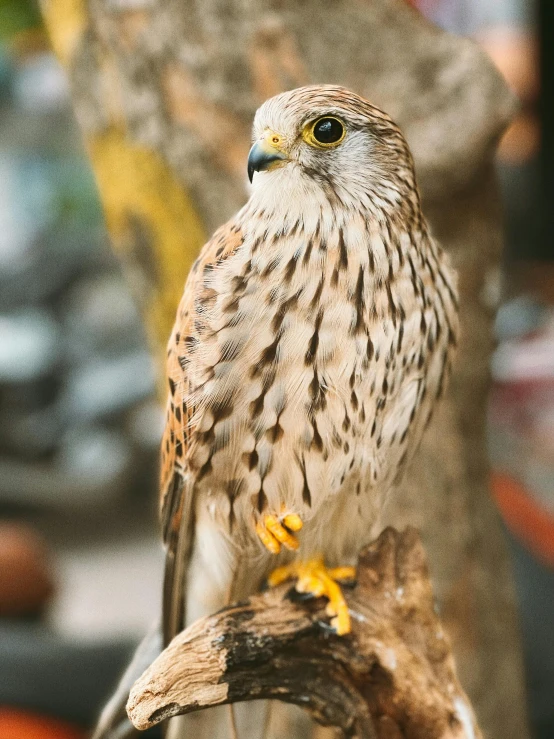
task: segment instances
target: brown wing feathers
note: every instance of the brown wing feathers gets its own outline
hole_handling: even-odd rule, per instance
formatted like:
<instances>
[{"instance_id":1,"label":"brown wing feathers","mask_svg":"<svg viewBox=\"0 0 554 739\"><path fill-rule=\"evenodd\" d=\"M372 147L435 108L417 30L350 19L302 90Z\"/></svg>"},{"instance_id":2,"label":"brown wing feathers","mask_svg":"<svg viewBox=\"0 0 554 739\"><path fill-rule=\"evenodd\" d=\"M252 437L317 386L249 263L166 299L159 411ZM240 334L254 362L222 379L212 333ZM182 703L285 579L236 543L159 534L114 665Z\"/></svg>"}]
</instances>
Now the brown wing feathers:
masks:
<instances>
[{"instance_id":1,"label":"brown wing feathers","mask_svg":"<svg viewBox=\"0 0 554 739\"><path fill-rule=\"evenodd\" d=\"M211 289L206 285L205 276L209 266L213 267L232 254L243 243L240 229L229 223L219 229L204 247L189 275L168 346L167 373L169 386L166 421L161 448L161 515L163 535L167 550L164 583L164 639L166 643L182 628L185 620L184 605L184 594L186 590L186 568L193 542L193 509L194 486L187 478L187 464L195 433L192 423L195 409L192 404L193 389L187 368L202 333L203 318L197 308L205 303Z\"/></svg>"}]
</instances>

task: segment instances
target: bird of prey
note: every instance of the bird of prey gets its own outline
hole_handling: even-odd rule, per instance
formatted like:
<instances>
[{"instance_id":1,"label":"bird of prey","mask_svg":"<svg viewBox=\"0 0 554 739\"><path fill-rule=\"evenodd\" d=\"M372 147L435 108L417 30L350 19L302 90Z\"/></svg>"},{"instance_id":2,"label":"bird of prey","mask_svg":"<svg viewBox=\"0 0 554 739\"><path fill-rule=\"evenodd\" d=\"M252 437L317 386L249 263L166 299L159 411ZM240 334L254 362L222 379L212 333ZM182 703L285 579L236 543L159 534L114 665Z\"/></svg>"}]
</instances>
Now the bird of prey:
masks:
<instances>
[{"instance_id":1,"label":"bird of prey","mask_svg":"<svg viewBox=\"0 0 554 739\"><path fill-rule=\"evenodd\" d=\"M334 86L309 86L280 94L264 103L256 114L247 170L254 186L248 203L204 247L189 276L168 347L169 400L162 449L162 510L168 561L164 610L166 642L188 622L256 591L269 575L271 582L297 577L299 589L328 597L332 625L341 635L351 628L348 612L336 579L351 576L359 549L373 537L385 500L406 469L447 380L457 336L457 301L454 275L448 259L431 236L422 214L410 151L401 132L386 114L349 90Z\"/></svg>"},{"instance_id":2,"label":"bird of prey","mask_svg":"<svg viewBox=\"0 0 554 739\"><path fill-rule=\"evenodd\" d=\"M350 617L338 582L352 577L359 549L374 537L381 509L408 467L449 375L458 332L456 278L448 258L433 238L422 214L411 154L403 135L386 113L341 86L317 85L286 92L266 101L256 113L248 169L253 190L246 205L206 243L188 278L168 348L168 407L162 446L161 507L167 553L163 627L165 644L193 620L252 594L269 578L270 584L291 578L298 590L327 597L331 628L344 635L350 628Z\"/></svg>"}]
</instances>

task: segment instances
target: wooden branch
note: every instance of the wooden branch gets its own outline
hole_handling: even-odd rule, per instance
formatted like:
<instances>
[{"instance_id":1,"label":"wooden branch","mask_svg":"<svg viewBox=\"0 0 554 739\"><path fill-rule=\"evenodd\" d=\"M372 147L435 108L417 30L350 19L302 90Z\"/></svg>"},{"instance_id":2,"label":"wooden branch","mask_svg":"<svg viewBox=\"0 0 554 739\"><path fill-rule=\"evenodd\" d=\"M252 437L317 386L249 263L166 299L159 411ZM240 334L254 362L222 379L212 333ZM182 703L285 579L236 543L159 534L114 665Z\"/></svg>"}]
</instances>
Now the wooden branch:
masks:
<instances>
[{"instance_id":1,"label":"wooden branch","mask_svg":"<svg viewBox=\"0 0 554 739\"><path fill-rule=\"evenodd\" d=\"M346 736L361 739L480 739L481 734L468 701L456 677L449 641L435 612L425 555L418 533L411 527L401 534L390 527L360 555L357 586L345 592L353 622L352 634L341 638L330 632L323 599L302 601L287 584L251 598L249 602L231 607L198 621L176 637L134 685L127 705L128 716L137 729L146 729L164 719L221 704L267 698L303 705L319 723L340 728Z\"/></svg>"}]
</instances>

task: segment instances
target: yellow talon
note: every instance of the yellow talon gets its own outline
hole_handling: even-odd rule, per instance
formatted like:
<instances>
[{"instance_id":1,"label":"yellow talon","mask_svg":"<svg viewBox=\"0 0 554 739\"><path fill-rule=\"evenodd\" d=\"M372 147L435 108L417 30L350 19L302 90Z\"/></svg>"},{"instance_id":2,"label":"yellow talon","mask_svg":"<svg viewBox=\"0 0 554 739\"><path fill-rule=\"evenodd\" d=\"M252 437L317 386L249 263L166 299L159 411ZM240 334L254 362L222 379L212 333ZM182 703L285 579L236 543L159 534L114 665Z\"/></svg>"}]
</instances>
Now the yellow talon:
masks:
<instances>
[{"instance_id":1,"label":"yellow talon","mask_svg":"<svg viewBox=\"0 0 554 739\"><path fill-rule=\"evenodd\" d=\"M356 568L352 566L342 566L344 567L339 567L328 570L328 574L333 580L341 582L347 582L347 583L355 581L356 577Z\"/></svg>"},{"instance_id":2,"label":"yellow talon","mask_svg":"<svg viewBox=\"0 0 554 739\"><path fill-rule=\"evenodd\" d=\"M275 538L279 542L289 549L294 550L298 549L299 545L298 539L288 531L282 523L278 519L271 515L266 515L264 521L265 527Z\"/></svg>"},{"instance_id":3,"label":"yellow talon","mask_svg":"<svg viewBox=\"0 0 554 739\"><path fill-rule=\"evenodd\" d=\"M327 614L335 617L331 619L331 624L335 629L338 635L343 635L351 631L351 623L347 605L339 585L326 574L321 577L327 581L327 590L326 594L329 599L328 605L326 609Z\"/></svg>"},{"instance_id":4,"label":"yellow talon","mask_svg":"<svg viewBox=\"0 0 554 739\"><path fill-rule=\"evenodd\" d=\"M281 550L281 544L290 550L297 550L299 546L299 540L290 532L297 532L302 528L303 523L300 517L296 514L286 514L278 517L269 513L261 521L256 524L256 532L265 547L273 554L278 554Z\"/></svg>"},{"instance_id":5,"label":"yellow talon","mask_svg":"<svg viewBox=\"0 0 554 739\"><path fill-rule=\"evenodd\" d=\"M279 542L265 527L260 521L256 525L256 532L258 536L263 544L271 553L276 554L280 553L281 547Z\"/></svg>"},{"instance_id":6,"label":"yellow talon","mask_svg":"<svg viewBox=\"0 0 554 739\"><path fill-rule=\"evenodd\" d=\"M326 589L324 584L317 576L309 574L304 574L299 579L296 585L297 592L304 593L310 593L315 597L319 597L327 595Z\"/></svg>"},{"instance_id":7,"label":"yellow talon","mask_svg":"<svg viewBox=\"0 0 554 739\"><path fill-rule=\"evenodd\" d=\"M296 588L297 592L310 593L315 597L326 596L329 601L325 612L332 617L331 623L339 636L351 632L351 622L348 608L340 587L336 580L350 581L355 579L355 567L340 567L327 570L321 557L304 562L295 562L278 568L272 572L268 579L268 584L273 587L287 580L297 578Z\"/></svg>"},{"instance_id":8,"label":"yellow talon","mask_svg":"<svg viewBox=\"0 0 554 739\"><path fill-rule=\"evenodd\" d=\"M296 532L300 531L303 526L303 522L298 514L288 514L284 516L283 521L284 526L291 531Z\"/></svg>"},{"instance_id":9,"label":"yellow talon","mask_svg":"<svg viewBox=\"0 0 554 739\"><path fill-rule=\"evenodd\" d=\"M275 587L279 585L288 580L292 579L296 574L292 572L292 568L296 565L284 565L286 566L279 567L272 571L268 578L268 585L271 587Z\"/></svg>"}]
</instances>

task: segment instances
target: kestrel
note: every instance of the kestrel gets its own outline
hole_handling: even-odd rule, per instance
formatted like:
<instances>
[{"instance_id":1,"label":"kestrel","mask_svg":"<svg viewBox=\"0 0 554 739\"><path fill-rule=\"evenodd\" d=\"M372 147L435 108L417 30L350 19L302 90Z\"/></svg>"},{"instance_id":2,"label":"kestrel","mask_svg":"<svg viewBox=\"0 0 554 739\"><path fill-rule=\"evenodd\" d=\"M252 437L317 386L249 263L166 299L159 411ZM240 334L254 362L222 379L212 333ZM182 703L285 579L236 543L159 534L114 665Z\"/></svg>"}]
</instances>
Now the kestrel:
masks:
<instances>
[{"instance_id":1,"label":"kestrel","mask_svg":"<svg viewBox=\"0 0 554 739\"><path fill-rule=\"evenodd\" d=\"M162 451L162 510L168 561L164 607L166 640L172 638L186 623L256 591L273 570L270 583L298 575L297 588L328 596L331 622L339 634L349 631L349 615L335 579L352 575L352 570L325 570L354 564L360 548L372 538L386 497L401 478L429 420L449 373L458 328L455 277L447 257L430 235L422 214L411 155L402 133L386 114L349 90L334 86L310 86L283 93L265 102L256 114L247 171L254 187L247 203L204 247L189 276L168 347L169 402Z\"/></svg>"},{"instance_id":2,"label":"kestrel","mask_svg":"<svg viewBox=\"0 0 554 739\"><path fill-rule=\"evenodd\" d=\"M431 236L421 210L411 154L402 133L387 114L354 93L337 86L309 86L280 94L264 103L256 114L247 170L253 186L249 201L204 247L189 276L168 347L169 400L162 449L161 502L167 560L164 594L164 639L166 643L191 621L256 592L267 578L272 583L295 578L297 589L328 597L331 625L340 635L350 630L350 618L338 581L351 578L360 548L374 537L385 500L403 476L448 379L458 332L456 279L448 258Z\"/></svg>"}]
</instances>

